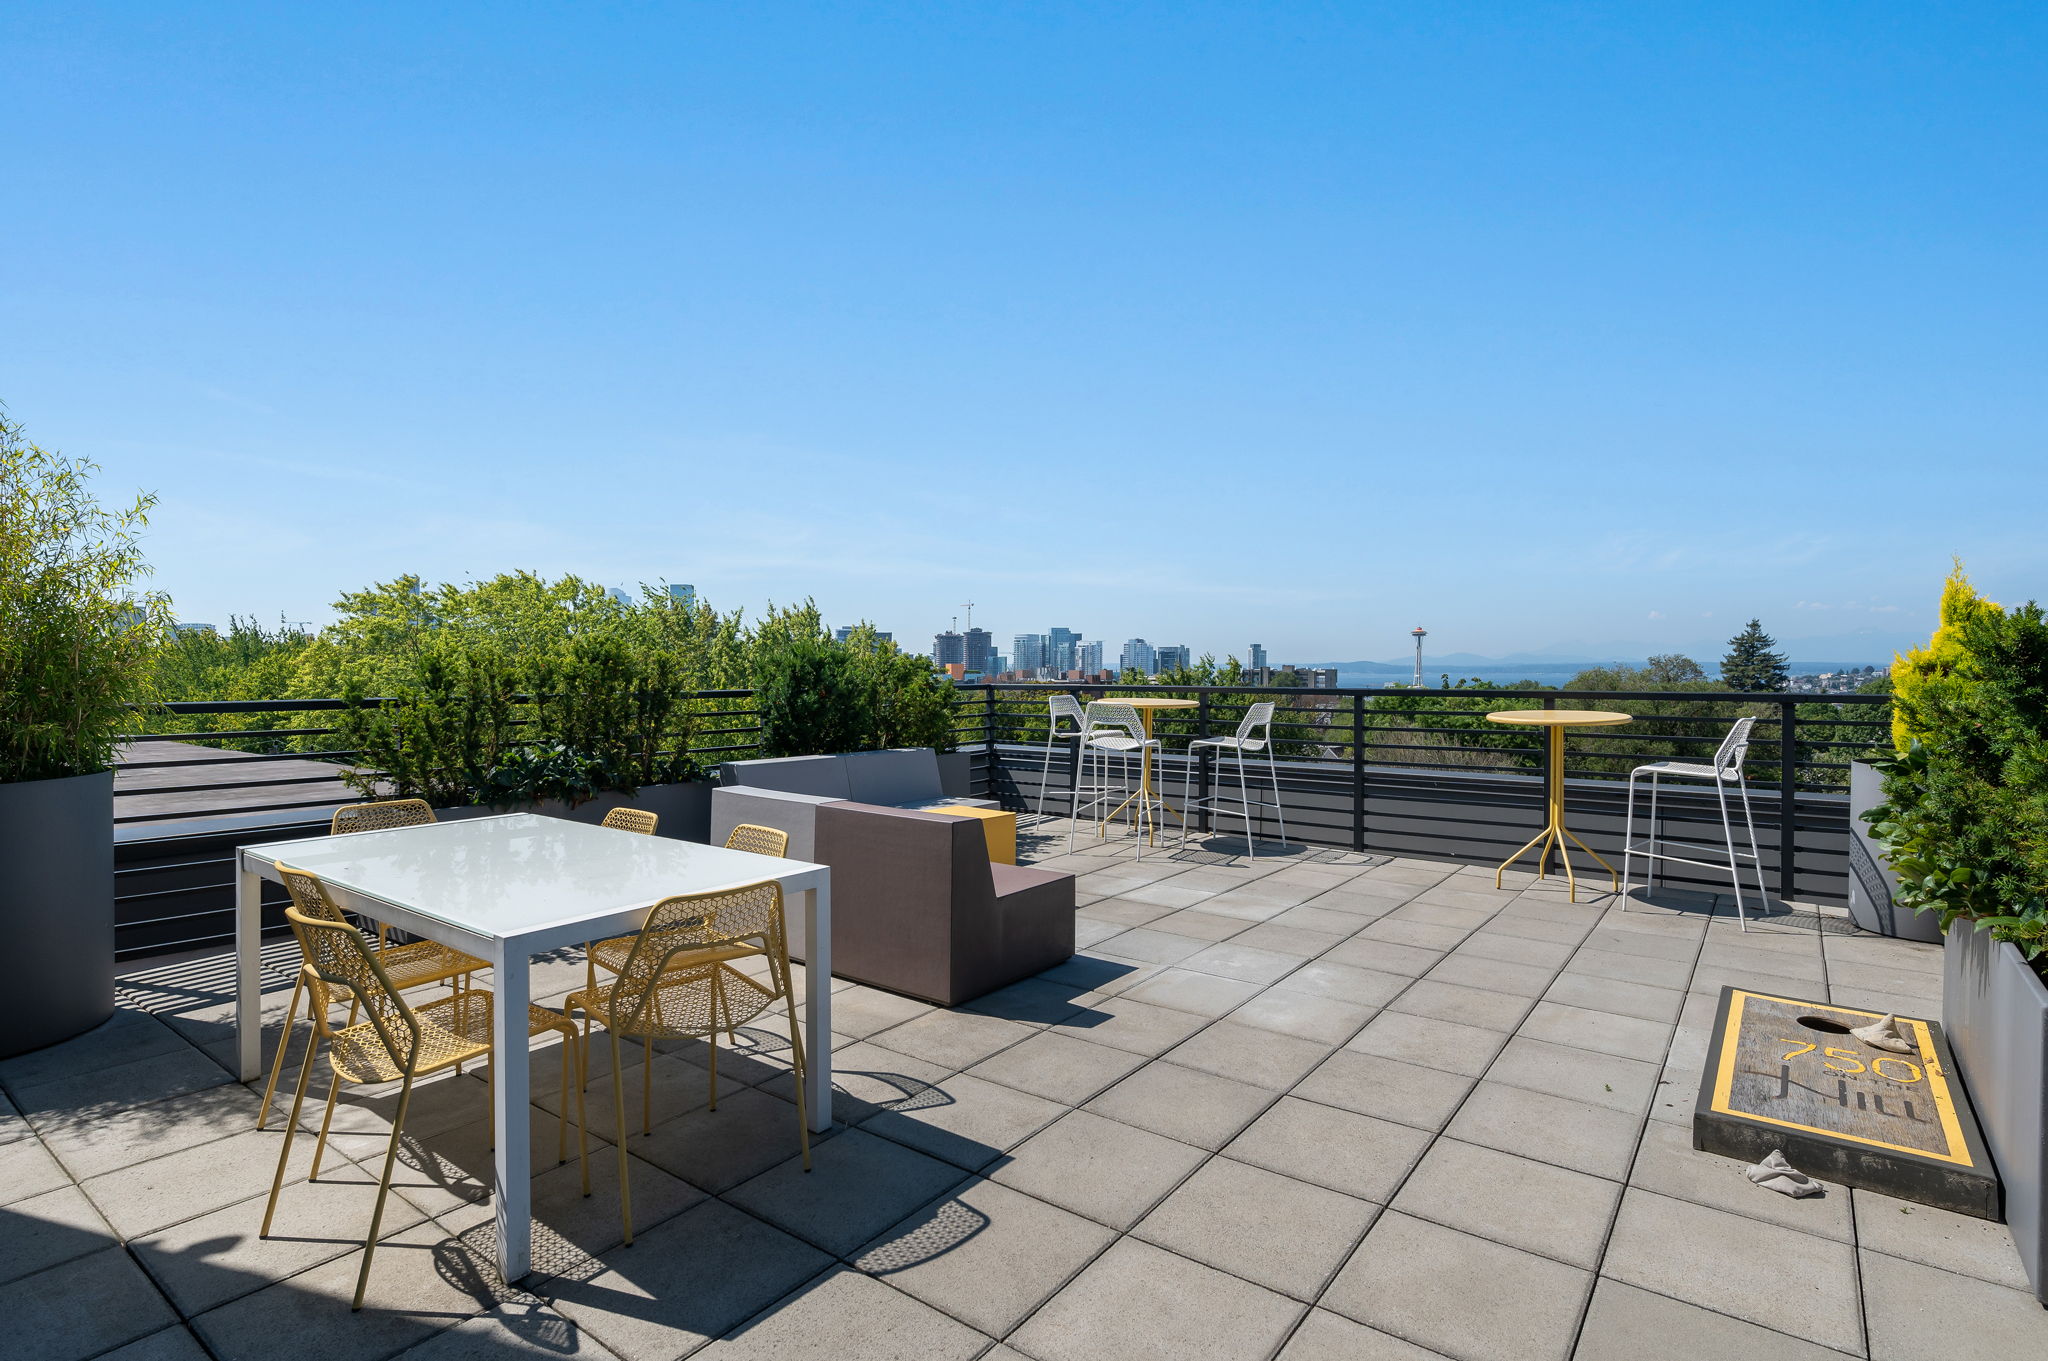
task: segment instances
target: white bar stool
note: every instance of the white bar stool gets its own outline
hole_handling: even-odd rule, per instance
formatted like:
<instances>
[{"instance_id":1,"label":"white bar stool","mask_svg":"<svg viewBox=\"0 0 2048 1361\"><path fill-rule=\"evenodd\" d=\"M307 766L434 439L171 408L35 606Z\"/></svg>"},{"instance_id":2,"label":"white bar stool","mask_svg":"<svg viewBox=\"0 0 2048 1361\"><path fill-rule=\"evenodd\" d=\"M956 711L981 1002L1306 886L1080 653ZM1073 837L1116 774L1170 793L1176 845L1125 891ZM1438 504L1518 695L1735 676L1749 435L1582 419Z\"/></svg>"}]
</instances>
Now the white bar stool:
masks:
<instances>
[{"instance_id":1,"label":"white bar stool","mask_svg":"<svg viewBox=\"0 0 2048 1361\"><path fill-rule=\"evenodd\" d=\"M1184 846L1195 812L1205 809L1215 814L1240 817L1244 821L1248 858L1256 858L1253 821L1253 809L1272 807L1278 821L1280 843L1286 844L1284 815L1277 778L1276 745L1270 732L1276 705L1270 701L1251 704L1233 736L1195 739L1189 743L1184 781L1183 820L1181 842ZM1206 748L1218 752L1219 776L1222 758L1235 757L1239 794L1233 797L1224 792L1219 779L1218 791L1200 799L1192 798L1193 779L1201 751ZM1253 800L1249 797L1246 766L1248 757L1265 754L1272 799Z\"/></svg>"},{"instance_id":2,"label":"white bar stool","mask_svg":"<svg viewBox=\"0 0 2048 1361\"><path fill-rule=\"evenodd\" d=\"M1074 696L1062 693L1049 697L1049 725L1041 776L1041 785L1035 812L1042 818L1045 799L1049 783L1050 762L1056 742L1062 742L1085 737L1090 727L1081 704ZM1081 791L1077 783L1073 801L1078 802ZM1063 730L1062 723L1072 726Z\"/></svg>"},{"instance_id":3,"label":"white bar stool","mask_svg":"<svg viewBox=\"0 0 2048 1361\"><path fill-rule=\"evenodd\" d=\"M1746 716L1736 721L1718 748L1711 764L1664 761L1638 766L1630 771L1621 902L1626 911L1633 858L1639 854L1649 861L1665 860L1729 872L1733 884L1741 929L1746 932L1747 923L1739 865L1744 858L1753 863L1761 905L1768 905L1747 788L1742 778L1742 768L1755 718ZM1714 847L1658 838L1657 801L1659 782L1666 778L1709 781L1714 785L1724 836L1725 861L1699 860L1658 850L1660 846L1705 853L1714 852ZM1649 776L1650 798L1648 834L1639 842L1634 833L1637 777ZM1727 795L1731 783L1738 792L1750 849L1746 853L1736 850ZM1646 889L1654 875L1654 865L1646 874ZM1791 836L1791 828L1781 829L1781 836Z\"/></svg>"},{"instance_id":4,"label":"white bar stool","mask_svg":"<svg viewBox=\"0 0 2048 1361\"><path fill-rule=\"evenodd\" d=\"M1157 821L1152 799L1144 797L1142 763L1163 748L1159 740L1145 735L1143 721L1133 705L1111 701L1092 701L1084 710L1088 731L1083 735L1081 784L1088 784L1089 757L1094 756L1100 783L1088 786L1090 798L1078 801L1070 822L1069 854L1073 847L1074 829L1084 809L1098 812L1098 836L1102 835L1109 817L1131 805L1135 839L1135 857L1140 859L1148 834L1156 832ZM1130 760L1135 756L1140 763L1140 789L1127 793ZM1112 784L1108 763L1113 756L1118 761L1117 774Z\"/></svg>"}]
</instances>

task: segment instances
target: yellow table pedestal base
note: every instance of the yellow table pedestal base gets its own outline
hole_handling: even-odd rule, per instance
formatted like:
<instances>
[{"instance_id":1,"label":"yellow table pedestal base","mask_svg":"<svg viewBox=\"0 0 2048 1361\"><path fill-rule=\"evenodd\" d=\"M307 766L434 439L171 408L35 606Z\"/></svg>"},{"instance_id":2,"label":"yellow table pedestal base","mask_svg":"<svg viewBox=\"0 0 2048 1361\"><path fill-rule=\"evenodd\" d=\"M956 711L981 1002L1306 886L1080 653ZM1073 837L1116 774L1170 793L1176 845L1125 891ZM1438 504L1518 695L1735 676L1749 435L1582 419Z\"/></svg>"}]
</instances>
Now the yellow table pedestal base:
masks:
<instances>
[{"instance_id":1,"label":"yellow table pedestal base","mask_svg":"<svg viewBox=\"0 0 2048 1361\"><path fill-rule=\"evenodd\" d=\"M1564 825L1564 734L1561 726L1549 726L1547 730L1546 821L1543 830L1504 861L1496 870L1496 889L1501 888L1503 873L1533 848L1538 849L1537 878L1546 879L1553 845L1562 864L1569 888L1569 901L1576 902L1576 879L1565 842L1567 838L1610 874L1611 891L1619 892L1618 874L1611 865L1591 849Z\"/></svg>"},{"instance_id":2,"label":"yellow table pedestal base","mask_svg":"<svg viewBox=\"0 0 2048 1361\"><path fill-rule=\"evenodd\" d=\"M1017 825L1015 813L1004 810L961 806L940 806L926 809L927 812L977 818L981 820L991 862L1014 865L1016 861L1016 843Z\"/></svg>"}]
</instances>

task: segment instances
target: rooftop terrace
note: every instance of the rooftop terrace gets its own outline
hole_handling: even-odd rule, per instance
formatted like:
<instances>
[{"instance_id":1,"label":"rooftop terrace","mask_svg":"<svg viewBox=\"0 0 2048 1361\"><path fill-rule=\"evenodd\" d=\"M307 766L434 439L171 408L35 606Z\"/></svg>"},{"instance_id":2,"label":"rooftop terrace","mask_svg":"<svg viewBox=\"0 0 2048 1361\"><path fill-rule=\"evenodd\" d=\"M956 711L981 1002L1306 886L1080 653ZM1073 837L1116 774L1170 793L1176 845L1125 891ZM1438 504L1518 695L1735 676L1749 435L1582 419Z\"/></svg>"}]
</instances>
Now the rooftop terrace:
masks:
<instances>
[{"instance_id":1,"label":"rooftop terrace","mask_svg":"<svg viewBox=\"0 0 2048 1361\"><path fill-rule=\"evenodd\" d=\"M1749 1185L1737 1163L1690 1149L1689 1124L1717 990L1731 982L1856 1006L1939 1014L1940 949L1852 933L1833 907L1783 905L1739 934L1728 898L1674 891L1620 902L1470 867L1295 845L1247 861L1227 838L1133 862L1126 841L1064 856L1065 824L1026 820L1025 856L1080 874L1082 954L1034 979L950 1012L849 983L835 987L837 1116L806 1177L794 1152L783 1046L765 1017L709 1112L700 1045L666 1044L654 1059L655 1132L629 1135L637 1242L620 1247L607 1046L593 1046L591 1198L553 1157L561 1094L556 1054L534 1051L536 1274L508 1289L492 1267L485 1091L479 1074L438 1079L414 1098L402 1168L362 1314L348 1311L391 1099L375 1089L344 1092L335 1160L308 1184L304 1140L270 1240L255 1235L282 1135L253 1130L258 1094L230 1080L227 959L160 964L125 979L122 1011L92 1035L0 1064L0 1310L14 1354L44 1358L472 1357L767 1358L1263 1358L2016 1357L2048 1354L2048 1327L2003 1227L1840 1186L1797 1202ZM578 956L535 966L538 1001L554 1002L583 976ZM281 1022L294 947L278 943L265 1012Z\"/></svg>"}]
</instances>

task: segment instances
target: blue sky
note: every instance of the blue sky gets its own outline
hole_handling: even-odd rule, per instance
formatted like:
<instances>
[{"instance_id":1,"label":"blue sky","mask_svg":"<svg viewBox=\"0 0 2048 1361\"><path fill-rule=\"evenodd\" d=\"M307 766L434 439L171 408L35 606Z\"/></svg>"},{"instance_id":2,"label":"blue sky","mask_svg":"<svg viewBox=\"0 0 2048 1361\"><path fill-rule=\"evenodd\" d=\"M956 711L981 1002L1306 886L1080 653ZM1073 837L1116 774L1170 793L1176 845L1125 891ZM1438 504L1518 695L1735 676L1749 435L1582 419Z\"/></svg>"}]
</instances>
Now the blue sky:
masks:
<instances>
[{"instance_id":1,"label":"blue sky","mask_svg":"<svg viewBox=\"0 0 2048 1361\"><path fill-rule=\"evenodd\" d=\"M1231 652L1257 637L1277 659L1399 657L1417 621L1443 651L1703 647L1757 614L1783 639L1858 638L1870 657L1926 629L1951 553L1998 599L2042 595L2048 423L2048 12L2035 5L371 5L265 7L15 3L0 11L0 136L9 206L0 223L0 398L41 443L102 462L106 488L159 491L151 552L182 616L323 619L340 591L406 571L453 580L521 567L611 581L688 580L724 607L814 595L834 622L864 617L920 641L969 601L1000 636L1057 625Z\"/></svg>"}]
</instances>

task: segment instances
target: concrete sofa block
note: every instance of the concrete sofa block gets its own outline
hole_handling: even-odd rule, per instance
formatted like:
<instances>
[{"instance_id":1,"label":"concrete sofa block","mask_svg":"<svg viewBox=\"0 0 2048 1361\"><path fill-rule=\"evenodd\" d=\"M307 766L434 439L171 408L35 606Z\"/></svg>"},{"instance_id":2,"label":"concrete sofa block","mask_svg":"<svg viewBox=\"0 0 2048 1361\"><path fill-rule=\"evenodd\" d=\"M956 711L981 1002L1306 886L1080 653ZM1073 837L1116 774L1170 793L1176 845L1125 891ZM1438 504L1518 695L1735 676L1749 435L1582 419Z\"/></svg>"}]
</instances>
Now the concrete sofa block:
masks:
<instances>
[{"instance_id":1,"label":"concrete sofa block","mask_svg":"<svg viewBox=\"0 0 2048 1361\"><path fill-rule=\"evenodd\" d=\"M711 799L710 844L723 845L736 825L747 823L780 829L789 835L788 858L816 863L814 824L816 808L839 800L828 797L743 786L713 789Z\"/></svg>"},{"instance_id":2,"label":"concrete sofa block","mask_svg":"<svg viewBox=\"0 0 2048 1361\"><path fill-rule=\"evenodd\" d=\"M845 800L852 797L843 756L824 755L749 760L721 763L719 781L723 787L742 786Z\"/></svg>"}]
</instances>

